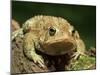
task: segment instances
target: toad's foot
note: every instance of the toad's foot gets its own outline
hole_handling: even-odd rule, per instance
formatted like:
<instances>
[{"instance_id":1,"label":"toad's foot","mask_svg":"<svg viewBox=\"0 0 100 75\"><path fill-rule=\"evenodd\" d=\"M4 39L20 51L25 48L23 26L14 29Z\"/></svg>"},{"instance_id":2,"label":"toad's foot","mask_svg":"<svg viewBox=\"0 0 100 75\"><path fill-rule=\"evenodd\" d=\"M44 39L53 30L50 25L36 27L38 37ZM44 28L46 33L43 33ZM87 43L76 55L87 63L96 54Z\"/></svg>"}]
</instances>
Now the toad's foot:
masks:
<instances>
[{"instance_id":1,"label":"toad's foot","mask_svg":"<svg viewBox=\"0 0 100 75\"><path fill-rule=\"evenodd\" d=\"M80 54L81 53L77 52L71 56L75 58L73 59L76 60L79 58Z\"/></svg>"},{"instance_id":2,"label":"toad's foot","mask_svg":"<svg viewBox=\"0 0 100 75\"><path fill-rule=\"evenodd\" d=\"M44 63L44 59L42 58L43 57L37 54L34 54L34 56L32 56L32 60L33 58L34 63L39 64L40 67L44 68L45 67Z\"/></svg>"},{"instance_id":3,"label":"toad's foot","mask_svg":"<svg viewBox=\"0 0 100 75\"><path fill-rule=\"evenodd\" d=\"M88 56L84 53L77 52L71 56L74 57L74 60L79 60L77 59L81 56L79 55Z\"/></svg>"}]
</instances>

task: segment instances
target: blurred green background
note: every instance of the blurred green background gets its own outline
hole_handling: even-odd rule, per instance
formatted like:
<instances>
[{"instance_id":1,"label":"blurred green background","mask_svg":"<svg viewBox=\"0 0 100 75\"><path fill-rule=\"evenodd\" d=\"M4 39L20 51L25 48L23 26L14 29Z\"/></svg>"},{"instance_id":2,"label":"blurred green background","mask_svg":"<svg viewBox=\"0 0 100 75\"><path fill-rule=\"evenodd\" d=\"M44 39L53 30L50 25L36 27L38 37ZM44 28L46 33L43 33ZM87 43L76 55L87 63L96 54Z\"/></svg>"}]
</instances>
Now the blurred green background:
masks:
<instances>
[{"instance_id":1,"label":"blurred green background","mask_svg":"<svg viewBox=\"0 0 100 75\"><path fill-rule=\"evenodd\" d=\"M81 37L84 41L88 49L91 46L96 47L96 6L90 6L82 5L78 5L62 4L47 3L31 2L16 1L12 1L12 18L16 20L21 24L22 24L28 19L36 15L46 15L59 16L64 18L68 20L79 32Z\"/></svg>"}]
</instances>

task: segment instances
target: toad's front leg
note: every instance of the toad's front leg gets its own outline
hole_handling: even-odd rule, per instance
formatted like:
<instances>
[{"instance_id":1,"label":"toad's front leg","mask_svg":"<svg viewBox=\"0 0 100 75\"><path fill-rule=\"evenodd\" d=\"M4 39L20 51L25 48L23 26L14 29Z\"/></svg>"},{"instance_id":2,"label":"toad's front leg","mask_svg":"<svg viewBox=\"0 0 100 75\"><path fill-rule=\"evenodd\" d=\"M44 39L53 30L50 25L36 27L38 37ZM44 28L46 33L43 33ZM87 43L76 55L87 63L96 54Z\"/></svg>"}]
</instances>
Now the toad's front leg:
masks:
<instances>
[{"instance_id":1,"label":"toad's front leg","mask_svg":"<svg viewBox=\"0 0 100 75\"><path fill-rule=\"evenodd\" d=\"M75 38L77 48L76 49L76 53L72 56L76 56L74 57L75 61L80 55L82 55L86 56L85 51L86 50L85 45L83 41L80 37L78 31L75 31L73 37L74 35L74 40Z\"/></svg>"},{"instance_id":2,"label":"toad's front leg","mask_svg":"<svg viewBox=\"0 0 100 75\"><path fill-rule=\"evenodd\" d=\"M32 34L34 33L29 32L31 33L26 33L24 37L24 52L26 56L27 57L31 60L35 61L34 62L34 63L38 63L40 67L42 67L43 69L44 65L44 61L42 57L43 56L38 55L35 50L35 44L36 40L35 42L36 37Z\"/></svg>"}]
</instances>

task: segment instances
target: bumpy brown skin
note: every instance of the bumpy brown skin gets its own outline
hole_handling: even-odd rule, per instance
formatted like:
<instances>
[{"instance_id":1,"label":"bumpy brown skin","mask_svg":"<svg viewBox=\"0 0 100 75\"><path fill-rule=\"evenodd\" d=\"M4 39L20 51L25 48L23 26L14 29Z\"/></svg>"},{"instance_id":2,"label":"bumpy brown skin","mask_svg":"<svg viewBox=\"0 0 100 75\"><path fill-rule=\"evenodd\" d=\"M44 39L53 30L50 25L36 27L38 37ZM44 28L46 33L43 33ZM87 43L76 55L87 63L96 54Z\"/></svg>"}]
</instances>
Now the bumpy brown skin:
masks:
<instances>
[{"instance_id":1,"label":"bumpy brown skin","mask_svg":"<svg viewBox=\"0 0 100 75\"><path fill-rule=\"evenodd\" d=\"M42 57L43 56L38 55L36 52L36 50L38 50L44 53L52 56L61 55L67 54L73 51L76 51L76 57L80 54L84 54L85 47L84 43L79 36L78 32L76 31L74 31L74 27L68 23L68 21L60 17L49 16L45 16L39 15L40 16L36 16L28 20L24 23L22 29L23 27L23 32L25 33L24 38L24 52L27 57L32 60L36 63L37 63L42 67L43 67L44 61Z\"/></svg>"},{"instance_id":2,"label":"bumpy brown skin","mask_svg":"<svg viewBox=\"0 0 100 75\"><path fill-rule=\"evenodd\" d=\"M14 31L20 29L20 25L19 24L16 20L12 19L11 24L11 30Z\"/></svg>"},{"instance_id":3,"label":"bumpy brown skin","mask_svg":"<svg viewBox=\"0 0 100 75\"><path fill-rule=\"evenodd\" d=\"M23 37L23 31L22 30L24 29L20 28L20 25L16 20L12 19L11 23L11 27L12 35L11 40L13 40L18 36Z\"/></svg>"}]
</instances>

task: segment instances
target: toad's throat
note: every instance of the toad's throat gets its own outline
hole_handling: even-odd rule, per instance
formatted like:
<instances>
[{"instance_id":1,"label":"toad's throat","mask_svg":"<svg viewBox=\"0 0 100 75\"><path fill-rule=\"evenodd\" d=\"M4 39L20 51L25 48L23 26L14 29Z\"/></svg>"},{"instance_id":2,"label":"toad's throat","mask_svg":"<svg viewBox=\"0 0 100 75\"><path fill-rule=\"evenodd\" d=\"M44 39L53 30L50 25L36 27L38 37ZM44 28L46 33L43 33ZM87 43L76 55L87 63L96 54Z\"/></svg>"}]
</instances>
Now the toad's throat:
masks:
<instances>
[{"instance_id":1,"label":"toad's throat","mask_svg":"<svg viewBox=\"0 0 100 75\"><path fill-rule=\"evenodd\" d=\"M42 45L41 44L42 50L40 50L46 54L51 55L55 56L53 55L63 55L70 52L74 51L76 48L76 46L73 40L59 40L61 41L57 41L52 43L46 43Z\"/></svg>"}]
</instances>

